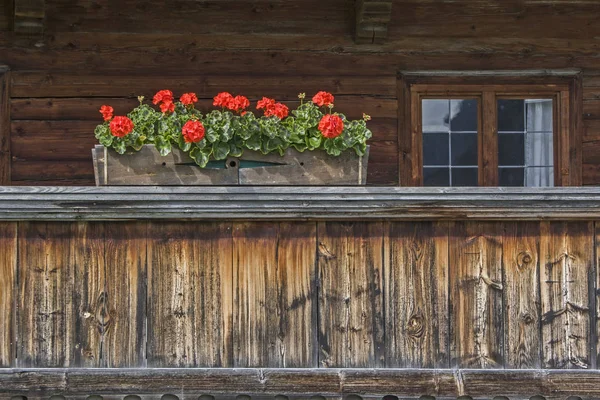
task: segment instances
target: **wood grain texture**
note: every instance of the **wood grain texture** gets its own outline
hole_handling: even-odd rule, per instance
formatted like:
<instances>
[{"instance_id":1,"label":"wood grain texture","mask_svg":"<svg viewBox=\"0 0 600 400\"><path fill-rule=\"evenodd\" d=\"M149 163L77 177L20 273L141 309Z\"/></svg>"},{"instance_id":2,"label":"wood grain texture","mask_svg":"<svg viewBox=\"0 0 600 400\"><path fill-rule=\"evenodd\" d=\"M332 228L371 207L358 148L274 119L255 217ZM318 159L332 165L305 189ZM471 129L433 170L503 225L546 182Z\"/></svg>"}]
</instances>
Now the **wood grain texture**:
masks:
<instances>
[{"instance_id":1,"label":"wood grain texture","mask_svg":"<svg viewBox=\"0 0 600 400\"><path fill-rule=\"evenodd\" d=\"M540 230L539 223L524 223L508 222L504 224L503 253L504 278L503 282L504 322L504 332L505 368L541 368L541 338L540 295L539 255Z\"/></svg>"},{"instance_id":2,"label":"wood grain texture","mask_svg":"<svg viewBox=\"0 0 600 400\"><path fill-rule=\"evenodd\" d=\"M324 222L318 224L318 267L320 289L319 296L319 364L324 367L378 367L384 365L383 276L384 265L383 254L383 223L349 222Z\"/></svg>"},{"instance_id":3,"label":"wood grain texture","mask_svg":"<svg viewBox=\"0 0 600 400\"><path fill-rule=\"evenodd\" d=\"M418 223L391 223L385 226L389 228L389 234L385 236L384 254L386 258L385 271L385 345L386 368L440 368L449 367L448 330L449 326L448 315L448 223L420 222Z\"/></svg>"},{"instance_id":4,"label":"wood grain texture","mask_svg":"<svg viewBox=\"0 0 600 400\"><path fill-rule=\"evenodd\" d=\"M589 331L590 317L590 301L588 289L592 279L594 229L592 222L542 222L540 239L542 335L543 351L542 368L589 368L591 364Z\"/></svg>"},{"instance_id":5,"label":"wood grain texture","mask_svg":"<svg viewBox=\"0 0 600 400\"><path fill-rule=\"evenodd\" d=\"M0 368L14 366L16 351L16 324L15 326L17 294L16 288L17 280L17 223L9 223L5 222L0 224L0 322L0 360Z\"/></svg>"},{"instance_id":6,"label":"wood grain texture","mask_svg":"<svg viewBox=\"0 0 600 400\"><path fill-rule=\"evenodd\" d=\"M232 254L231 225L226 223L173 223L150 224L148 248L149 265L148 306L148 366L155 367L165 366L178 367L232 367Z\"/></svg>"},{"instance_id":7,"label":"wood grain texture","mask_svg":"<svg viewBox=\"0 0 600 400\"><path fill-rule=\"evenodd\" d=\"M450 305L450 343L451 365L461 367L498 368L503 366L503 342L502 263L503 250L502 225L497 223L477 222L456 222L450 224L449 249Z\"/></svg>"},{"instance_id":8,"label":"wood grain texture","mask_svg":"<svg viewBox=\"0 0 600 400\"><path fill-rule=\"evenodd\" d=\"M316 349L316 297L315 266L316 224L290 223L236 223L234 227L234 274L236 286L234 290L234 358L236 367L313 367L317 366Z\"/></svg>"},{"instance_id":9,"label":"wood grain texture","mask_svg":"<svg viewBox=\"0 0 600 400\"><path fill-rule=\"evenodd\" d=\"M10 108L11 72L4 68L0 67L0 185L10 185L11 181L11 156L10 137L11 135L10 126L11 117Z\"/></svg>"},{"instance_id":10,"label":"wood grain texture","mask_svg":"<svg viewBox=\"0 0 600 400\"><path fill-rule=\"evenodd\" d=\"M18 273L20 278L19 283L18 334L17 365L20 367L67 367L73 364L76 343L74 317L75 312L74 263L74 223L64 223L24 222L19 224L18 241L19 262Z\"/></svg>"}]
</instances>

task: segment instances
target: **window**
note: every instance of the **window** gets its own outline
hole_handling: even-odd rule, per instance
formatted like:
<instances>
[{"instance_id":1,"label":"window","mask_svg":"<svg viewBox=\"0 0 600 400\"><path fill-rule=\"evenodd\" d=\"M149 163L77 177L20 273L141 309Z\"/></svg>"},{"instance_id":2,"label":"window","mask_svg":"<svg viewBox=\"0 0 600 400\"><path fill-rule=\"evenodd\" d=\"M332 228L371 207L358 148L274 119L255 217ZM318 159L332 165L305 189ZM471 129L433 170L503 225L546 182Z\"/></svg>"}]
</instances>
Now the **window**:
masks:
<instances>
[{"instance_id":1,"label":"window","mask_svg":"<svg viewBox=\"0 0 600 400\"><path fill-rule=\"evenodd\" d=\"M401 129L400 142L409 142L403 151L407 156L401 164L401 185L421 186L507 186L544 187L581 184L581 139L578 120L583 114L577 106L581 102L578 97L580 81L571 77L552 77L528 79L502 77L498 79L479 77L475 79L436 76L435 79L419 77L413 81L404 77L401 88L401 103L405 124ZM488 80L493 84L480 83ZM441 83L446 78L450 83Z\"/></svg>"}]
</instances>

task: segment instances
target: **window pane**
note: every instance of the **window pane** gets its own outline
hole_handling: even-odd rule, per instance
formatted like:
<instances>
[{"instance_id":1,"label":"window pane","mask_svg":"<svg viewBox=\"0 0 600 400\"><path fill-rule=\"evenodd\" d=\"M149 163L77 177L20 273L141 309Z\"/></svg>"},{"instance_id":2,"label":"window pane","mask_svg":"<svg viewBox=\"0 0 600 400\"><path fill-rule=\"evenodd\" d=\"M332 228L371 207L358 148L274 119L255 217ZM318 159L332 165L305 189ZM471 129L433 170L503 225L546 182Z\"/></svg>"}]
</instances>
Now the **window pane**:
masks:
<instances>
[{"instance_id":1,"label":"window pane","mask_svg":"<svg viewBox=\"0 0 600 400\"><path fill-rule=\"evenodd\" d=\"M529 99L521 100L503 99L498 101L498 141L499 185L504 186L553 186L554 179L553 162L554 157L553 148L553 103L551 99ZM502 168L508 166L523 166L523 168Z\"/></svg>"},{"instance_id":2,"label":"window pane","mask_svg":"<svg viewBox=\"0 0 600 400\"><path fill-rule=\"evenodd\" d=\"M450 129L453 131L472 131L476 132L478 128L478 101L475 99L453 99L451 102L451 114L452 116L450 124Z\"/></svg>"},{"instance_id":3,"label":"window pane","mask_svg":"<svg viewBox=\"0 0 600 400\"><path fill-rule=\"evenodd\" d=\"M449 132L450 100L446 99L427 99L422 101L422 122L423 132Z\"/></svg>"},{"instance_id":4,"label":"window pane","mask_svg":"<svg viewBox=\"0 0 600 400\"><path fill-rule=\"evenodd\" d=\"M443 133L423 133L423 162L425 166L436 165L442 165L447 166L449 162L449 134L445 132Z\"/></svg>"},{"instance_id":5,"label":"window pane","mask_svg":"<svg viewBox=\"0 0 600 400\"><path fill-rule=\"evenodd\" d=\"M500 99L497 104L498 106L497 116L498 120L498 132L507 131L517 131L521 132L525 130L525 115L524 100Z\"/></svg>"},{"instance_id":6,"label":"window pane","mask_svg":"<svg viewBox=\"0 0 600 400\"><path fill-rule=\"evenodd\" d=\"M525 153L524 133L498 133L498 150L499 158L498 160L499 166L523 166L525 161L524 153Z\"/></svg>"},{"instance_id":7,"label":"window pane","mask_svg":"<svg viewBox=\"0 0 600 400\"><path fill-rule=\"evenodd\" d=\"M478 168L452 168L452 186L478 186Z\"/></svg>"},{"instance_id":8,"label":"window pane","mask_svg":"<svg viewBox=\"0 0 600 400\"><path fill-rule=\"evenodd\" d=\"M524 168L505 168L499 167L499 186L511 186L524 187Z\"/></svg>"},{"instance_id":9,"label":"window pane","mask_svg":"<svg viewBox=\"0 0 600 400\"><path fill-rule=\"evenodd\" d=\"M424 186L450 186L449 176L450 168L440 168L436 167L432 168L424 167L423 170L423 180Z\"/></svg>"},{"instance_id":10,"label":"window pane","mask_svg":"<svg viewBox=\"0 0 600 400\"><path fill-rule=\"evenodd\" d=\"M451 132L451 159L452 165L461 166L478 166L478 156L477 133L457 133Z\"/></svg>"}]
</instances>

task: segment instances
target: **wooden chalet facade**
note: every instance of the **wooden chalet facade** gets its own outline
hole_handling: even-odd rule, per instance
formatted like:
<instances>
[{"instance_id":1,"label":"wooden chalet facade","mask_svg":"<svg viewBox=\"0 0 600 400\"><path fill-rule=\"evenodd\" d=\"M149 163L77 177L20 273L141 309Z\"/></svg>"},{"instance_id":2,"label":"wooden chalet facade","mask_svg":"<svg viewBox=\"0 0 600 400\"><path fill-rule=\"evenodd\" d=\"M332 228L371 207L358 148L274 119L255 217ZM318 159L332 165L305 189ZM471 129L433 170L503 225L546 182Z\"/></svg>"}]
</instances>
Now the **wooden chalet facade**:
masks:
<instances>
[{"instance_id":1,"label":"wooden chalet facade","mask_svg":"<svg viewBox=\"0 0 600 400\"><path fill-rule=\"evenodd\" d=\"M593 0L175 0L171 1L55 0L0 0L0 399L140 399L389 399L599 399L600 192L600 2ZM298 92L331 91L337 108L354 119L369 113L372 138L366 187L95 187L91 156L100 106L109 102L121 113L166 87L178 93L196 91L201 109L210 109L213 95L224 90L256 99L268 95L295 106ZM511 128L499 133L500 101L549 101L552 125L546 133L531 128L531 135L551 133L550 164L531 164L548 172L545 187L505 188L503 179L515 179L507 169L500 134L516 134ZM462 180L483 187L421 187L438 181L440 165L427 165L424 101L445 101L452 116L454 100L475 100L476 161L469 165L442 164L450 183Z\"/></svg>"}]
</instances>

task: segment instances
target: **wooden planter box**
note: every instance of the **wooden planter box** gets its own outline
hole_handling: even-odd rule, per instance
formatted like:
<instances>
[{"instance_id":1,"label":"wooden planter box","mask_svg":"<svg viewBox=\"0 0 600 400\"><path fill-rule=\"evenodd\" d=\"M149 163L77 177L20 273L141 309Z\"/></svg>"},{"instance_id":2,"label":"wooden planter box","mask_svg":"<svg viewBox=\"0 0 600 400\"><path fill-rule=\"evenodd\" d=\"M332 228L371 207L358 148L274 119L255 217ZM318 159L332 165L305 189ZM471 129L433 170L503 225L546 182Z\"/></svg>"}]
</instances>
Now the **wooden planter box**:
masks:
<instances>
[{"instance_id":1,"label":"wooden planter box","mask_svg":"<svg viewBox=\"0 0 600 400\"><path fill-rule=\"evenodd\" d=\"M263 155L262 153L246 150L241 157L230 157L221 161L212 161L204 168L199 168L187 154L176 148L167 156L161 156L153 145L145 145L139 152L130 151L123 155L118 154L113 150L97 144L92 151L95 176L97 186L114 185L140 186L151 185L338 185L364 185L366 181L369 147L363 157L358 157L353 150L347 151L338 157L329 156L322 150L300 152L289 148L283 156L276 154Z\"/></svg>"}]
</instances>

